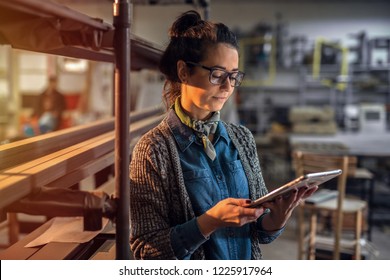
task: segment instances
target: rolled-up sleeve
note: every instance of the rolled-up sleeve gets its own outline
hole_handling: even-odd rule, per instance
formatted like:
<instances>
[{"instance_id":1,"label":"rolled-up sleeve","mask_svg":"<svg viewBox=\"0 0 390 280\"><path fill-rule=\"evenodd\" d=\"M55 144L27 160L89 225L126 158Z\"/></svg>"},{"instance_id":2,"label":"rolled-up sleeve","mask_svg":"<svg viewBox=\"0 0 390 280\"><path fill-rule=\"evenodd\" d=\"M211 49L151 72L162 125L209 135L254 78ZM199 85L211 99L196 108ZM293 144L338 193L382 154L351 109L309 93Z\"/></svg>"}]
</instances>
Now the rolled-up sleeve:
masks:
<instances>
[{"instance_id":1,"label":"rolled-up sleeve","mask_svg":"<svg viewBox=\"0 0 390 280\"><path fill-rule=\"evenodd\" d=\"M285 228L285 226L280 229L276 231L270 232L263 229L262 225L262 221L265 216L269 214L269 210L268 210L261 216L259 218L256 223L256 228L259 235L259 239L261 244L269 244L281 235Z\"/></svg>"},{"instance_id":2,"label":"rolled-up sleeve","mask_svg":"<svg viewBox=\"0 0 390 280\"><path fill-rule=\"evenodd\" d=\"M194 218L189 221L183 224L178 225L174 227L171 231L170 235L172 247L175 254L178 259L190 259L190 258L194 251L198 249L202 244L208 240L208 238L205 238L199 229L196 218Z\"/></svg>"}]
</instances>

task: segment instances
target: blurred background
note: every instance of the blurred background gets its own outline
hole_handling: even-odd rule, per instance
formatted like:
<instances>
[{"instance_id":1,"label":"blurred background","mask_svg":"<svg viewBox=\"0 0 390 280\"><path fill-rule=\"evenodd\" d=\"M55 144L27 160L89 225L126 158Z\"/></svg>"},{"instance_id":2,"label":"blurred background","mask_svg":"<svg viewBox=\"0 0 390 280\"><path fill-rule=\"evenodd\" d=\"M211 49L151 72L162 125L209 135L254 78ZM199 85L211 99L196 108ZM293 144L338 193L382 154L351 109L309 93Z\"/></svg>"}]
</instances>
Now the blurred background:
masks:
<instances>
[{"instance_id":1,"label":"blurred background","mask_svg":"<svg viewBox=\"0 0 390 280\"><path fill-rule=\"evenodd\" d=\"M390 138L390 2L383 0L318 0L314 1L296 0L208 0L199 1L177 0L132 0L131 33L163 49L168 42L167 29L181 12L196 8L206 19L223 22L235 31L240 43L240 69L246 73L243 85L237 90L222 112L222 118L227 121L243 124L253 132L259 148L259 156L267 185L272 189L294 177L290 153L297 146L329 152L339 149L359 157L359 166L366 168L375 175L375 190L371 206L377 210L373 215L374 224L380 233L388 234L390 222ZM112 116L113 112L113 64L58 56L16 49L0 44L0 142L4 144ZM161 93L164 79L158 71L142 69L131 72L130 93L130 110L136 111L161 103ZM112 24L112 1L102 0L59 0L53 1ZM52 98L41 99L50 91L50 80L55 77L57 81L53 89L62 101ZM44 114L44 107L56 109L61 118L53 120Z\"/></svg>"}]
</instances>

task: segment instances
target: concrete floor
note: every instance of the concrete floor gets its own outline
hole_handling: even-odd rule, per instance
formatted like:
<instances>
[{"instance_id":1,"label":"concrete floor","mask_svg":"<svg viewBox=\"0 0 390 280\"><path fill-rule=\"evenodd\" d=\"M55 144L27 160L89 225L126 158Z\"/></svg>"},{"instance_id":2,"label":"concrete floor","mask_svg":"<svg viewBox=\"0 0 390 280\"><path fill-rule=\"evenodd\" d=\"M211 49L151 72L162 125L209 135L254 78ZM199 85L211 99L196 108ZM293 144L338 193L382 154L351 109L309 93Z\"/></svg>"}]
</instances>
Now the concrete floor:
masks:
<instances>
[{"instance_id":1,"label":"concrete floor","mask_svg":"<svg viewBox=\"0 0 390 280\"><path fill-rule=\"evenodd\" d=\"M295 215L290 220L285 230L281 236L273 242L269 244L262 245L263 258L266 260L296 260L298 257L298 237L296 224L295 219ZM364 237L363 242L369 243L365 246L370 252L368 259L390 260L390 227L381 225L381 226L374 225L372 232L372 239L370 243Z\"/></svg>"}]
</instances>

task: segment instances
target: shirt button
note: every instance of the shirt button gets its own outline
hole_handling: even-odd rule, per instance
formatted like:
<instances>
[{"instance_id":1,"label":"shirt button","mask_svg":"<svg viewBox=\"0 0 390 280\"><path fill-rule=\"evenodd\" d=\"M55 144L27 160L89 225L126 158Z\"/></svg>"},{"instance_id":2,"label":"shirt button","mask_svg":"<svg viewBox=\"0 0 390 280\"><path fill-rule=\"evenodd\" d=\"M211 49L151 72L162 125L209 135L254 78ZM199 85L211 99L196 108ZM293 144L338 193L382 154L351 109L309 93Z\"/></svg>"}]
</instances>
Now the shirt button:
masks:
<instances>
[{"instance_id":1,"label":"shirt button","mask_svg":"<svg viewBox=\"0 0 390 280\"><path fill-rule=\"evenodd\" d=\"M219 180L223 179L222 178L222 176L220 175L218 175L215 177Z\"/></svg>"}]
</instances>

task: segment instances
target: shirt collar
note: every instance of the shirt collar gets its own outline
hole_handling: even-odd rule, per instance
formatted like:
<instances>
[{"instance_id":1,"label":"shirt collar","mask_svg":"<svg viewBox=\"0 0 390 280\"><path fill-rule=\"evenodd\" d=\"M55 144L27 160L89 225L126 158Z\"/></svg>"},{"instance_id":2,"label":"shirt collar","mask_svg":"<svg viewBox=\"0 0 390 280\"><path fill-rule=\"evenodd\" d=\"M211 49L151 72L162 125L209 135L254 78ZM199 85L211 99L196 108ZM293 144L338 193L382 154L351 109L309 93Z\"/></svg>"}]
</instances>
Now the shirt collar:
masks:
<instances>
[{"instance_id":1,"label":"shirt collar","mask_svg":"<svg viewBox=\"0 0 390 280\"><path fill-rule=\"evenodd\" d=\"M167 120L168 125L177 143L179 148L183 152L190 146L194 143L202 145L196 142L196 137L193 130L186 125L182 123L178 117L173 109L170 109L168 113ZM229 142L229 138L226 130L224 126L219 122L214 138L216 140L213 142L217 143L220 138L226 139L225 141Z\"/></svg>"}]
</instances>

